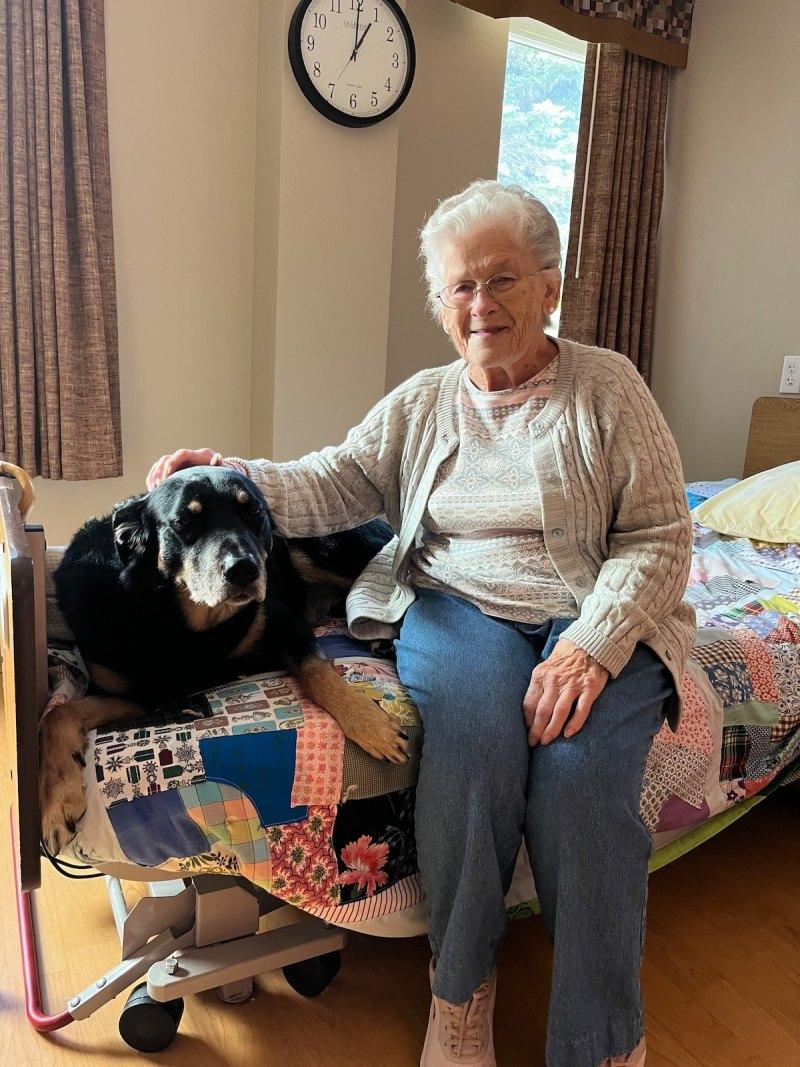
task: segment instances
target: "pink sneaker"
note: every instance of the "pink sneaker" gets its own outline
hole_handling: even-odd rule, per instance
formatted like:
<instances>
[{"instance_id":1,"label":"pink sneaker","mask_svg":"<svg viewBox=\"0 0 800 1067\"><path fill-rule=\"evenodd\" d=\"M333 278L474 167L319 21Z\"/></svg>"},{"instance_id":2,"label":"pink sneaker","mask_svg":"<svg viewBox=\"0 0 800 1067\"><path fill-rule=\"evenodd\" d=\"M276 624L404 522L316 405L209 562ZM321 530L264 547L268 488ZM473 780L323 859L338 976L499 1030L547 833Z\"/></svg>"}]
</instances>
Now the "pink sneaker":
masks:
<instances>
[{"instance_id":1,"label":"pink sneaker","mask_svg":"<svg viewBox=\"0 0 800 1067\"><path fill-rule=\"evenodd\" d=\"M470 1000L463 1004L452 1004L433 995L425 1041L420 1062L421 1067L450 1067L454 1065L469 1065L473 1067L496 1067L493 1039L493 1014L496 991L496 968L492 968L488 977L473 994ZM429 972L433 980L433 964Z\"/></svg>"},{"instance_id":2,"label":"pink sneaker","mask_svg":"<svg viewBox=\"0 0 800 1067\"><path fill-rule=\"evenodd\" d=\"M604 1060L599 1067L644 1067L646 1054L646 1041L644 1035L638 1045L627 1055Z\"/></svg>"}]
</instances>

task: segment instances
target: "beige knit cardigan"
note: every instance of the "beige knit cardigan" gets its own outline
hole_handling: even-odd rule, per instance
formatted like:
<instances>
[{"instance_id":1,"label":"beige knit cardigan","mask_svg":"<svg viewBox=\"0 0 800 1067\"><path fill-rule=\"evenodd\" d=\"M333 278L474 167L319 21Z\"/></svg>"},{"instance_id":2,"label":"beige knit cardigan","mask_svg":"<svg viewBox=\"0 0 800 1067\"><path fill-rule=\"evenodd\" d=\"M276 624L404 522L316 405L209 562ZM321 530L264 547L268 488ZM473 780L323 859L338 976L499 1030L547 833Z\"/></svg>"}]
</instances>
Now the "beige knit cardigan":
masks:
<instances>
[{"instance_id":1,"label":"beige knit cardigan","mask_svg":"<svg viewBox=\"0 0 800 1067\"><path fill-rule=\"evenodd\" d=\"M681 713L679 683L696 634L694 609L683 600L691 561L692 531L678 449L654 398L629 360L619 354L557 338L560 368L549 400L530 425L531 457L541 500L545 545L557 570L579 606L579 617L563 634L617 676L640 641L652 649L674 676L676 694L667 711L670 724L675 730ZM317 536L348 529L384 514L396 535L355 581L346 603L351 633L362 639L394 636L415 594L409 583L410 554L422 537L421 519L439 466L459 446L452 404L465 363L461 361L420 372L382 398L339 446L329 446L291 463L236 459L265 494L278 530L287 536Z\"/></svg>"}]
</instances>

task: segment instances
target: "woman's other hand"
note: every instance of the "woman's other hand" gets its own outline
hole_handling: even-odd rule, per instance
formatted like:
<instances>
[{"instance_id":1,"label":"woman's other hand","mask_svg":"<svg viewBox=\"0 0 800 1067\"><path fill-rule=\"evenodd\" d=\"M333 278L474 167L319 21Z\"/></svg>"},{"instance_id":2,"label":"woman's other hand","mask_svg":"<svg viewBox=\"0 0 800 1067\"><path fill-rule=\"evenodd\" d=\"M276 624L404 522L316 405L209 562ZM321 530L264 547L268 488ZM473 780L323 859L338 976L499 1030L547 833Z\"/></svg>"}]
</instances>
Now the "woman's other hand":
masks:
<instances>
[{"instance_id":1,"label":"woman's other hand","mask_svg":"<svg viewBox=\"0 0 800 1067\"><path fill-rule=\"evenodd\" d=\"M176 471L188 467L199 465L223 465L223 458L220 453L208 448L201 449L180 449L169 455L164 455L153 464L147 476L146 483L148 491L152 491L167 478Z\"/></svg>"},{"instance_id":2,"label":"woman's other hand","mask_svg":"<svg viewBox=\"0 0 800 1067\"><path fill-rule=\"evenodd\" d=\"M608 670L571 641L561 637L550 656L533 670L529 687L523 702L523 708L530 747L540 743L547 744L559 736L575 704L575 710L564 732L564 737L570 737L581 729L587 718L593 703L602 691L610 675Z\"/></svg>"}]
</instances>

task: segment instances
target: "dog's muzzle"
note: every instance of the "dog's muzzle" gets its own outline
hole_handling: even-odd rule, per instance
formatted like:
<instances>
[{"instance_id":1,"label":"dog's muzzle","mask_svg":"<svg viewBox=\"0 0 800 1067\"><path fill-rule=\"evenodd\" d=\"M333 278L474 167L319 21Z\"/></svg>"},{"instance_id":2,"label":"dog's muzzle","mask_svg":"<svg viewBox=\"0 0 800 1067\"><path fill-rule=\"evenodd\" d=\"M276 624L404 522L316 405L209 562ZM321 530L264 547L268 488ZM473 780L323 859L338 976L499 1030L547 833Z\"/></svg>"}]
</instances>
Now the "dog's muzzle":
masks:
<instances>
[{"instance_id":1,"label":"dog's muzzle","mask_svg":"<svg viewBox=\"0 0 800 1067\"><path fill-rule=\"evenodd\" d=\"M222 569L224 578L230 591L229 598L235 601L253 599L262 600L264 596L264 579L262 566L250 555L244 556L230 556L225 559Z\"/></svg>"}]
</instances>

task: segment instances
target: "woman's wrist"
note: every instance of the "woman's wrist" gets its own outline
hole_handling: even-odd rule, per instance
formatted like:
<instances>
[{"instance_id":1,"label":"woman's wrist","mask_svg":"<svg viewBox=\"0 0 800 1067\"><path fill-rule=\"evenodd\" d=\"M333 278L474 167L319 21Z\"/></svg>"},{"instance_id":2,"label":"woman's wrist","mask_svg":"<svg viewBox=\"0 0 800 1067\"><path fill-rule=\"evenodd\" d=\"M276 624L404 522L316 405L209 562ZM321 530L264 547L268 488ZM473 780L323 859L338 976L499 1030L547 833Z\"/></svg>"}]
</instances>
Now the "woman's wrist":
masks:
<instances>
[{"instance_id":1,"label":"woman's wrist","mask_svg":"<svg viewBox=\"0 0 800 1067\"><path fill-rule=\"evenodd\" d=\"M236 470L249 477L250 473L246 461L237 457L221 457L221 461L220 465Z\"/></svg>"}]
</instances>

